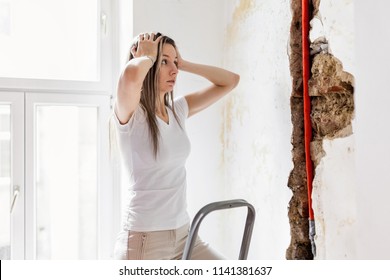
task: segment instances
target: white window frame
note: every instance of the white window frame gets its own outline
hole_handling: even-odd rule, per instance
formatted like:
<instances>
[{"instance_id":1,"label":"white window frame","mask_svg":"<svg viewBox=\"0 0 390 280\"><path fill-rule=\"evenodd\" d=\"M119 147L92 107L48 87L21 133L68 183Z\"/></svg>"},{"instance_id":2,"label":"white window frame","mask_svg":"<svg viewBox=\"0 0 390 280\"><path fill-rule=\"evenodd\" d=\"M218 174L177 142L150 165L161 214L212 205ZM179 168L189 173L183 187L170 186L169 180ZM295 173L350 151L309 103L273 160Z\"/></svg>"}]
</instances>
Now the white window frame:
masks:
<instances>
[{"instance_id":1,"label":"white window frame","mask_svg":"<svg viewBox=\"0 0 390 280\"><path fill-rule=\"evenodd\" d=\"M26 234L26 259L36 259L36 188L35 184L36 180L36 155L35 151L36 143L36 116L35 112L38 105L65 105L90 106L98 108L98 164L97 171L98 193L98 242L97 246L98 252L98 259L106 259L110 258L113 250L113 243L115 235L113 221L113 204L112 206L113 197L112 184L110 179L109 148L108 122L110 114L109 97L100 95L60 94L62 93L26 93L26 183L26 201L25 205L26 209L26 226L25 230Z\"/></svg>"},{"instance_id":2,"label":"white window frame","mask_svg":"<svg viewBox=\"0 0 390 280\"><path fill-rule=\"evenodd\" d=\"M23 93L17 92L0 92L0 105L10 105L11 127L11 181L10 185L11 203L12 203L14 192L14 187L18 186L19 192L16 197L14 206L10 218L11 228L10 232L11 236L10 245L10 249L11 259L19 260L24 259L24 198L25 194L24 175L24 155L25 157L24 148L24 97Z\"/></svg>"},{"instance_id":3,"label":"white window frame","mask_svg":"<svg viewBox=\"0 0 390 280\"><path fill-rule=\"evenodd\" d=\"M116 194L114 190L111 178L111 168L109 160L109 136L108 123L111 112L109 96L51 93L0 92L0 104L11 105L11 163L12 167L11 194L13 186L19 186L19 193L11 215L11 259L36 259L36 189L35 184L36 168L35 164L36 160L35 145L36 138L35 131L36 124L35 109L37 105L67 105L92 106L98 108L98 165L97 169L98 195L98 242L97 247L98 259L110 259L112 256L118 220L113 218L117 213L114 201Z\"/></svg>"}]
</instances>

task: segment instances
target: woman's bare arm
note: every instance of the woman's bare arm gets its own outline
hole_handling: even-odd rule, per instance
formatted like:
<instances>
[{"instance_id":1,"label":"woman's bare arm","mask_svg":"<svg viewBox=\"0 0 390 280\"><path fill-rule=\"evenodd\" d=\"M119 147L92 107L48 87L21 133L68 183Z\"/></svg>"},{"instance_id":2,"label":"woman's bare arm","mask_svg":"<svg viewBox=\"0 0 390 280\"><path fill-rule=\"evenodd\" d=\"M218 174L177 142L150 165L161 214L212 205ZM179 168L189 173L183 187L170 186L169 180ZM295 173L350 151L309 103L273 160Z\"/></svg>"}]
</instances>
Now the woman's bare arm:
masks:
<instances>
[{"instance_id":1,"label":"woman's bare arm","mask_svg":"<svg viewBox=\"0 0 390 280\"><path fill-rule=\"evenodd\" d=\"M117 90L117 98L115 106L115 111L119 121L123 124L128 122L140 101L141 93L143 82L149 70L153 65L154 61L156 60L158 44L162 37L160 37L153 41L154 35L153 33L147 38L143 39L141 38L138 42L138 49L133 48L131 51L133 54L134 58L129 61L126 65L119 78Z\"/></svg>"},{"instance_id":2,"label":"woman's bare arm","mask_svg":"<svg viewBox=\"0 0 390 280\"><path fill-rule=\"evenodd\" d=\"M220 99L236 87L240 79L239 75L224 69L218 67L193 63L182 59L178 53L179 68L180 70L195 74L204 77L212 83L210 86L200 90L192 93L185 96L189 107L189 117L197 113L211 105Z\"/></svg>"}]
</instances>

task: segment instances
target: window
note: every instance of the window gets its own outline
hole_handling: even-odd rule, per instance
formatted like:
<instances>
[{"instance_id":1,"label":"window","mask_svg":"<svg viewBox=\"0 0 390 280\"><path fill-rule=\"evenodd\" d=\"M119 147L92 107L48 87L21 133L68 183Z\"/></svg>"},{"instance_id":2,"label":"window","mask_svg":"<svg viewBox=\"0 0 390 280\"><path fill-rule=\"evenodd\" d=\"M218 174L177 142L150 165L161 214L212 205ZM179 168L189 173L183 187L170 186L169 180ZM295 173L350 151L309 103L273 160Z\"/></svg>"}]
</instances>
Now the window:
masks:
<instances>
[{"instance_id":1,"label":"window","mask_svg":"<svg viewBox=\"0 0 390 280\"><path fill-rule=\"evenodd\" d=\"M109 97L100 95L49 94L8 92L0 92L0 151L1 155L0 178L0 259L86 259L109 258L114 240L112 212L112 184L110 180L110 167L108 161L108 121L110 113Z\"/></svg>"},{"instance_id":2,"label":"window","mask_svg":"<svg viewBox=\"0 0 390 280\"><path fill-rule=\"evenodd\" d=\"M114 87L111 78L113 71L112 36L111 8L113 4L108 0L0 0L0 171L0 259L110 259L119 223L113 212L117 211L108 154L108 121L110 113L110 97Z\"/></svg>"},{"instance_id":3,"label":"window","mask_svg":"<svg viewBox=\"0 0 390 280\"><path fill-rule=\"evenodd\" d=\"M26 131L26 183L25 187L26 205L26 259L90 259L107 258L112 249L104 249L105 244L113 243L114 239L111 230L114 226L112 222L112 217L105 216L113 206L110 200L112 189L109 177L108 121L110 113L109 96L42 93L26 93L25 105Z\"/></svg>"},{"instance_id":4,"label":"window","mask_svg":"<svg viewBox=\"0 0 390 280\"><path fill-rule=\"evenodd\" d=\"M97 201L98 187L97 183L98 151L98 111L96 107L91 107L68 105L37 105L35 109L36 128L35 135L35 142L36 156L35 160L36 170L35 182L36 192L36 259L97 259L97 236L98 230L97 226L98 208Z\"/></svg>"},{"instance_id":5,"label":"window","mask_svg":"<svg viewBox=\"0 0 390 280\"><path fill-rule=\"evenodd\" d=\"M99 48L100 17L98 11L99 0L1 0L0 5L0 77L32 79L43 79L89 81L99 81Z\"/></svg>"}]
</instances>

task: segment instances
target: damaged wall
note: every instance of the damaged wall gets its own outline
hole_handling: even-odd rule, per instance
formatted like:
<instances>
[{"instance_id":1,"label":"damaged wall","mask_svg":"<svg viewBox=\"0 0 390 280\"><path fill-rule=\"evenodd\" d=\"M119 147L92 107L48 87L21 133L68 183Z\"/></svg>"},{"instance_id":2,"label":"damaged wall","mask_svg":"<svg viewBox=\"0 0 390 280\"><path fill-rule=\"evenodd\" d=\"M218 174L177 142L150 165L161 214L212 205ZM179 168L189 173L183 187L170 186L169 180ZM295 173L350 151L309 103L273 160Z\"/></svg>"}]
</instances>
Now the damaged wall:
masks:
<instances>
[{"instance_id":1,"label":"damaged wall","mask_svg":"<svg viewBox=\"0 0 390 280\"><path fill-rule=\"evenodd\" d=\"M292 88L290 100L292 131L291 141L292 145L292 154L293 166L288 179L288 186L292 191L293 195L288 204L288 213L290 228L290 243L286 251L286 259L312 259L311 246L308 234L309 228L308 198L307 191L305 156L304 129L303 114L303 95L302 72L302 35L301 12L302 8L300 0L291 0L291 10L292 18L291 20L289 49L290 70L292 81Z\"/></svg>"},{"instance_id":2,"label":"damaged wall","mask_svg":"<svg viewBox=\"0 0 390 280\"><path fill-rule=\"evenodd\" d=\"M329 53L315 55L312 68L312 76L309 83L310 93L312 100L312 108L313 140L311 144L312 156L315 168L315 175L313 183L313 209L315 214L316 234L315 242L317 246L317 259L349 259L355 257L354 234L356 218L355 190L356 186L355 178L354 157L355 148L351 122L354 114L353 85L353 78L351 74L344 72L340 61Z\"/></svg>"},{"instance_id":3,"label":"damaged wall","mask_svg":"<svg viewBox=\"0 0 390 280\"><path fill-rule=\"evenodd\" d=\"M311 27L310 35L311 47L311 77L309 81L309 93L311 101L311 118L313 133L313 139L311 143L311 155L314 166L314 173L312 203L315 220L316 234L315 241L317 247L315 259L345 259L354 258L356 254L355 234L356 220L354 141L351 122L354 116L354 78L345 68L345 64L348 70L354 72L354 40L353 9L352 0L322 1L314 0L309 1L312 19L310 23ZM294 166L289 179L289 186L294 192L289 207L289 213L291 232L291 242L286 254L287 259L313 259L308 233L308 208L303 135L302 67L301 38L301 0L291 0L293 18L291 26L291 37L290 41L291 51L290 60L291 74L293 78L293 90L291 100L293 131L292 137Z\"/></svg>"},{"instance_id":4,"label":"damaged wall","mask_svg":"<svg viewBox=\"0 0 390 280\"><path fill-rule=\"evenodd\" d=\"M312 102L312 109L311 114L313 130L313 140L311 144L312 157L315 168L312 199L315 218L316 232L315 242L317 247L316 259L351 259L356 258L356 191L355 168L355 143L351 123L354 117L354 78L352 74L355 72L354 59L354 39L353 4L351 0L329 0L327 1L314 1L314 18L311 22L312 29L310 35L313 54L312 58L311 77L309 83L309 92Z\"/></svg>"}]
</instances>

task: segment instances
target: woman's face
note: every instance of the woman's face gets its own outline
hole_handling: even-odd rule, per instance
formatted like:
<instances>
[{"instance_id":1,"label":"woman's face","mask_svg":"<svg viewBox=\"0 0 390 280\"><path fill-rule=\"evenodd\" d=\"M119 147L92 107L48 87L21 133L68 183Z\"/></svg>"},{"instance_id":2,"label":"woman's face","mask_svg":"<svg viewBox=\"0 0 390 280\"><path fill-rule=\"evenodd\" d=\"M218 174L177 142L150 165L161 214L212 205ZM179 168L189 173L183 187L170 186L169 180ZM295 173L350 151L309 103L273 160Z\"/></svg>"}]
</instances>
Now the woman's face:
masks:
<instances>
[{"instance_id":1,"label":"woman's face","mask_svg":"<svg viewBox=\"0 0 390 280\"><path fill-rule=\"evenodd\" d=\"M177 61L177 56L176 49L170 44L164 44L162 48L162 57L159 76L159 82L160 94L164 94L173 90L178 72Z\"/></svg>"}]
</instances>

